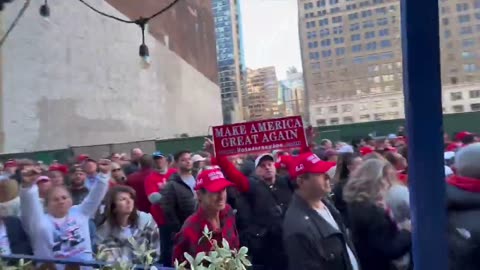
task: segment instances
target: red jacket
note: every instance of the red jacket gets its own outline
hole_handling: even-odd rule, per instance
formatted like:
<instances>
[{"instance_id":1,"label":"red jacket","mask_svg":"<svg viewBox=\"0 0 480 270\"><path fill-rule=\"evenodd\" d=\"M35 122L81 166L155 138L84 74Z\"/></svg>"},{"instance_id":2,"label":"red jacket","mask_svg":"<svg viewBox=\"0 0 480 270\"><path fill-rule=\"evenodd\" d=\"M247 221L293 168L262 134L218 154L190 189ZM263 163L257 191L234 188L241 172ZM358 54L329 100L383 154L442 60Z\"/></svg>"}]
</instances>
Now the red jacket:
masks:
<instances>
[{"instance_id":1,"label":"red jacket","mask_svg":"<svg viewBox=\"0 0 480 270\"><path fill-rule=\"evenodd\" d=\"M214 231L213 231L212 226L205 218L203 209L200 208L186 220L179 233L175 236L173 252L173 262L177 259L180 263L185 261L184 252L186 252L195 258L196 254L200 252L207 252L211 251L213 247L211 243L205 238L199 241L203 236L202 233L206 225L212 233L212 240L216 240L221 247L222 239L223 238L227 240L231 249L239 249L240 246L238 234L236 227L235 215L232 208L227 204L224 210L219 213L221 227Z\"/></svg>"},{"instance_id":2,"label":"red jacket","mask_svg":"<svg viewBox=\"0 0 480 270\"><path fill-rule=\"evenodd\" d=\"M165 174L162 174L157 171L152 171L147 177L144 184L145 191L147 199L151 196L156 194L160 195L161 188L168 180L173 174L177 172L177 170L170 167ZM165 219L163 211L159 204L151 204L150 211L154 219L158 226L165 225Z\"/></svg>"},{"instance_id":3,"label":"red jacket","mask_svg":"<svg viewBox=\"0 0 480 270\"><path fill-rule=\"evenodd\" d=\"M136 193L136 198L135 203L138 210L144 212L149 213L150 211L151 204L146 195L145 188L145 181L147 177L152 171L151 169L143 169L128 176L127 179L126 185L134 189Z\"/></svg>"}]
</instances>

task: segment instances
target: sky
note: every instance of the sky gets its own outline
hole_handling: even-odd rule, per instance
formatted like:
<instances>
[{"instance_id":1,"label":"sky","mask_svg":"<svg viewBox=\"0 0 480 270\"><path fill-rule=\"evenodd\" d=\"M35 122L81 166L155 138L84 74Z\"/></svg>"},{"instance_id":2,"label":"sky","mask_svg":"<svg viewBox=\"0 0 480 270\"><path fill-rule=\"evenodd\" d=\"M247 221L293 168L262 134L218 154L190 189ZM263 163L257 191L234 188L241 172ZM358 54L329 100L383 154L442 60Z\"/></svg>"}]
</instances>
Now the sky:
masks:
<instances>
[{"instance_id":1,"label":"sky","mask_svg":"<svg viewBox=\"0 0 480 270\"><path fill-rule=\"evenodd\" d=\"M246 66L250 68L257 68L275 65L277 76L280 80L285 78L288 67L295 66L298 70L302 70L300 48L298 33L298 25L297 0L240 0L243 32L243 40Z\"/></svg>"}]
</instances>

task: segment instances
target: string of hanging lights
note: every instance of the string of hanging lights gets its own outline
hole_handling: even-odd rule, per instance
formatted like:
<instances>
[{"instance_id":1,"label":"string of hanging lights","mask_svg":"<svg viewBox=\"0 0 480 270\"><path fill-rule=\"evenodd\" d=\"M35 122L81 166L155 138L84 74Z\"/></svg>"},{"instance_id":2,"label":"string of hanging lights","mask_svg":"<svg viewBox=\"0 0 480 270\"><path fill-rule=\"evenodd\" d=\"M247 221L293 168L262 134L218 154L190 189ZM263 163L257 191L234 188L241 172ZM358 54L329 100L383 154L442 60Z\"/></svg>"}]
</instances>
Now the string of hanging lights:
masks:
<instances>
[{"instance_id":1,"label":"string of hanging lights","mask_svg":"<svg viewBox=\"0 0 480 270\"><path fill-rule=\"evenodd\" d=\"M77 0L90 9L98 14L108 18L113 19L120 22L130 24L135 24L139 26L142 32L142 42L139 48L139 54L147 63L149 60L149 49L145 42L145 30L147 25L149 21L167 11L181 0L173 0L166 6L155 13L147 17L141 17L137 19L133 20L126 20L104 12L99 10L84 0ZM2 46L8 35L13 29L23 14L30 3L30 0L26 0L25 4L11 25L6 33L0 41L0 47ZM51 12L48 0L44 0L43 4L40 7L39 12L42 17L47 18L49 17ZM1 6L3 9L3 2L11 2L14 0L0 0Z\"/></svg>"}]
</instances>

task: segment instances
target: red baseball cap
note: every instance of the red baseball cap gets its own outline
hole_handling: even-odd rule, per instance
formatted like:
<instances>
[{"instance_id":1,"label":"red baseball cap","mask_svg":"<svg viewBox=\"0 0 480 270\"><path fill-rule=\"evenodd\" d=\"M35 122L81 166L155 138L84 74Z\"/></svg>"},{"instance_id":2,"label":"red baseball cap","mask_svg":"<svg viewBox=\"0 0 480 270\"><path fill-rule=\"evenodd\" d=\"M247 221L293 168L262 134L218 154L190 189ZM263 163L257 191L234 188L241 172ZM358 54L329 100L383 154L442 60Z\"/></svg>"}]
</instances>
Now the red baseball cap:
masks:
<instances>
[{"instance_id":1,"label":"red baseball cap","mask_svg":"<svg viewBox=\"0 0 480 270\"><path fill-rule=\"evenodd\" d=\"M221 191L230 186L235 186L231 181L226 180L222 172L218 169L208 169L203 171L198 175L195 190L199 190L203 188L212 193L216 193Z\"/></svg>"},{"instance_id":2,"label":"red baseball cap","mask_svg":"<svg viewBox=\"0 0 480 270\"><path fill-rule=\"evenodd\" d=\"M6 161L4 165L4 168L15 167L17 167L17 162L15 160L11 159L10 159Z\"/></svg>"},{"instance_id":3,"label":"red baseball cap","mask_svg":"<svg viewBox=\"0 0 480 270\"><path fill-rule=\"evenodd\" d=\"M81 163L87 160L88 158L89 160L89 156L86 154L80 154L77 158L77 163Z\"/></svg>"},{"instance_id":4,"label":"red baseball cap","mask_svg":"<svg viewBox=\"0 0 480 270\"><path fill-rule=\"evenodd\" d=\"M374 152L374 150L372 148L368 147L362 147L360 150L361 157L362 156L364 156Z\"/></svg>"},{"instance_id":5,"label":"red baseball cap","mask_svg":"<svg viewBox=\"0 0 480 270\"><path fill-rule=\"evenodd\" d=\"M53 164L55 165L51 165L48 169L48 171L58 171L64 174L67 174L68 172L68 167L64 165L60 164Z\"/></svg>"},{"instance_id":6,"label":"red baseball cap","mask_svg":"<svg viewBox=\"0 0 480 270\"><path fill-rule=\"evenodd\" d=\"M458 132L460 133L456 134L455 139L458 141L462 141L466 136L473 135L473 134L467 131L461 131L463 132Z\"/></svg>"},{"instance_id":7,"label":"red baseball cap","mask_svg":"<svg viewBox=\"0 0 480 270\"><path fill-rule=\"evenodd\" d=\"M306 153L299 155L296 159L294 168L295 172L292 174L296 177L307 173L318 174L324 174L326 173L337 164L334 162L330 162L322 161L318 156L313 153Z\"/></svg>"}]
</instances>

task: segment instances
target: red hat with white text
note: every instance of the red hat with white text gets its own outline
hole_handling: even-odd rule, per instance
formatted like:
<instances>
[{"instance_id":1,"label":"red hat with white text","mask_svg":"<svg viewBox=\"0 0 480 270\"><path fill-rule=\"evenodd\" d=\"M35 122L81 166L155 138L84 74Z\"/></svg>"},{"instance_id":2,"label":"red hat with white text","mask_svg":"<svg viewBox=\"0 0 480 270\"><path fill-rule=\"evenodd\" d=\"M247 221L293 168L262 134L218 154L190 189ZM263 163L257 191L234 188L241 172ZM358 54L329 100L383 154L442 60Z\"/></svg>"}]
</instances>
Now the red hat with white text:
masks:
<instances>
[{"instance_id":1,"label":"red hat with white text","mask_svg":"<svg viewBox=\"0 0 480 270\"><path fill-rule=\"evenodd\" d=\"M323 161L316 155L312 153L306 153L298 156L295 161L294 171L292 175L296 177L300 176L307 173L316 174L326 174L332 167L336 166L336 162L329 162Z\"/></svg>"},{"instance_id":2,"label":"red hat with white text","mask_svg":"<svg viewBox=\"0 0 480 270\"><path fill-rule=\"evenodd\" d=\"M214 168L215 169L208 169L204 170L198 175L195 190L205 189L209 192L214 193L220 192L226 188L234 185L231 181L226 180L222 172L218 169Z\"/></svg>"}]
</instances>

